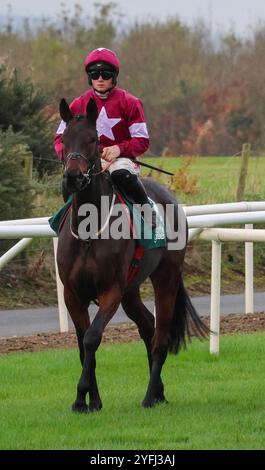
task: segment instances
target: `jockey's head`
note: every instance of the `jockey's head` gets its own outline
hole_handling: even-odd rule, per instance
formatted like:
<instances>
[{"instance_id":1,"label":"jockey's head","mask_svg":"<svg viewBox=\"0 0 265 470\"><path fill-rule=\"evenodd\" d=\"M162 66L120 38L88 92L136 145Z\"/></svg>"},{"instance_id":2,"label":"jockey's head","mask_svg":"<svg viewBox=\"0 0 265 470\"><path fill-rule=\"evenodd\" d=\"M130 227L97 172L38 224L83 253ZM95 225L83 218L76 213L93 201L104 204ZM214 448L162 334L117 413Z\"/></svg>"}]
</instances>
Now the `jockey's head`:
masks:
<instances>
[{"instance_id":1,"label":"jockey's head","mask_svg":"<svg viewBox=\"0 0 265 470\"><path fill-rule=\"evenodd\" d=\"M109 91L116 86L117 82L117 78L119 73L119 61L117 56L114 52L109 49L104 48L100 48L94 50L88 54L84 62L86 73L87 71L88 77L89 85L92 85L95 90L99 93L103 94Z\"/></svg>"}]
</instances>

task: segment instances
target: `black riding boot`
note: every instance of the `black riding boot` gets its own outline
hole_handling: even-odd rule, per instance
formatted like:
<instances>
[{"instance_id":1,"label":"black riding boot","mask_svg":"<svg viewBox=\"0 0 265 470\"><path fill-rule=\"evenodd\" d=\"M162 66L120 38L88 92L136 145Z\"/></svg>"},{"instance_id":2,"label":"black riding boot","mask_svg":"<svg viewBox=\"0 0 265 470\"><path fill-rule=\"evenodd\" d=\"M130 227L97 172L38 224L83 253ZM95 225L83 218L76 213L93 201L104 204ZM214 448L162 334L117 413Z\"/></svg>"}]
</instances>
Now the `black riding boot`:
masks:
<instances>
[{"instance_id":1,"label":"black riding boot","mask_svg":"<svg viewBox=\"0 0 265 470\"><path fill-rule=\"evenodd\" d=\"M148 204L151 208L150 212L148 211L145 215L146 221L152 228L152 229L156 228L156 214L151 205L144 187L142 183L139 178L135 174L131 174L128 170L121 170L112 171L111 176L113 181L115 185L123 191L130 197L138 204L143 205Z\"/></svg>"}]
</instances>

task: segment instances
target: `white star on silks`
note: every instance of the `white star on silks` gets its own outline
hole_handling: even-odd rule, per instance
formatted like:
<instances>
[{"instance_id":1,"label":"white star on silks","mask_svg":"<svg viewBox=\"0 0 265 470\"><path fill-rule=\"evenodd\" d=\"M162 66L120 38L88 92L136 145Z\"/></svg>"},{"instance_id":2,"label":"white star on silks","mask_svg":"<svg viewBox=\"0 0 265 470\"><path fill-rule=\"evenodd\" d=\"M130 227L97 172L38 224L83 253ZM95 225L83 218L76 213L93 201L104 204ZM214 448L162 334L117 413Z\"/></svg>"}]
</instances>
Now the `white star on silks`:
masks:
<instances>
[{"instance_id":1,"label":"white star on silks","mask_svg":"<svg viewBox=\"0 0 265 470\"><path fill-rule=\"evenodd\" d=\"M114 141L115 139L113 134L112 129L117 123L121 121L121 118L109 118L107 114L104 106L103 106L99 114L96 125L97 130L98 134L98 137L101 137L103 135Z\"/></svg>"}]
</instances>

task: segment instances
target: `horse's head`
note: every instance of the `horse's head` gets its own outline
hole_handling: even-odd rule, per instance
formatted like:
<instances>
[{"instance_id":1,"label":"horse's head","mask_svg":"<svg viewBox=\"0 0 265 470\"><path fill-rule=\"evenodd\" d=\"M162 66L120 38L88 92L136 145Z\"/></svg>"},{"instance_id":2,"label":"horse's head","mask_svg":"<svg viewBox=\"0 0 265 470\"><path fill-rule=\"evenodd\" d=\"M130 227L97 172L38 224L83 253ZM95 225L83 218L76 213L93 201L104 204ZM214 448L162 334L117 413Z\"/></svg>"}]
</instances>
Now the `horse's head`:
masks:
<instances>
[{"instance_id":1,"label":"horse's head","mask_svg":"<svg viewBox=\"0 0 265 470\"><path fill-rule=\"evenodd\" d=\"M63 161L65 165L65 171L66 185L69 192L73 193L84 189L91 180L90 172L94 169L96 161L99 157L98 148L98 140L96 128L96 121L98 116L98 112L96 104L94 100L90 99L86 109L86 116L81 115L74 117L66 101L63 98L60 103L60 112L61 118L66 122L66 127L62 137L62 141L64 146L63 153Z\"/></svg>"}]
</instances>

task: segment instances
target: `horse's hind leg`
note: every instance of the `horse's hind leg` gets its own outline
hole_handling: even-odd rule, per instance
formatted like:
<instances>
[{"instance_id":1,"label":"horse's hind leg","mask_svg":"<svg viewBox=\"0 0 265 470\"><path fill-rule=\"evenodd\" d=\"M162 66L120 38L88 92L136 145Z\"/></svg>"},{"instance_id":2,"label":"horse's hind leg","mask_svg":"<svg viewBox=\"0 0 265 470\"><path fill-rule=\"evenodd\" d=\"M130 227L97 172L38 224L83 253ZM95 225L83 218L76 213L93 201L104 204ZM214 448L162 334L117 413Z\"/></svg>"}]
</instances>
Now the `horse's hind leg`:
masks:
<instances>
[{"instance_id":1,"label":"horse's hind leg","mask_svg":"<svg viewBox=\"0 0 265 470\"><path fill-rule=\"evenodd\" d=\"M163 365L166 359L168 352L171 324L174 313L176 300L179 284L175 266L169 266L162 262L155 272L151 276L152 281L155 293L156 317L156 325L155 332L152 343L152 366L149 384L143 403L143 407L153 407L157 402L157 390L160 385L160 377Z\"/></svg>"},{"instance_id":2,"label":"horse's hind leg","mask_svg":"<svg viewBox=\"0 0 265 470\"><path fill-rule=\"evenodd\" d=\"M130 319L135 322L138 328L140 336L143 340L146 347L149 365L150 373L151 374L153 358L152 357L152 340L155 332L154 325L154 317L144 304L140 296L139 287L137 287L125 294L122 301L122 306L125 312ZM164 386L160 377L155 393L155 398L157 402L165 402L164 391Z\"/></svg>"}]
</instances>

